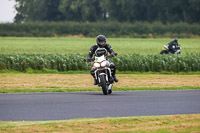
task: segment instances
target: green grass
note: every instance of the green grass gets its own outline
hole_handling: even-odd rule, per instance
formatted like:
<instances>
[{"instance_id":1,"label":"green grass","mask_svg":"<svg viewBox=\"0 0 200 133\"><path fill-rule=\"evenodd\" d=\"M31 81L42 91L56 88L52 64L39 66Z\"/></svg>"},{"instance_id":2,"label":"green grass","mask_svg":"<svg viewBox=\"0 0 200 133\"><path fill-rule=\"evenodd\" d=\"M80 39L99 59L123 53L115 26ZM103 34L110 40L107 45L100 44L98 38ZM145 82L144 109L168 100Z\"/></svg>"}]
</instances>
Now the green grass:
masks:
<instances>
[{"instance_id":1,"label":"green grass","mask_svg":"<svg viewBox=\"0 0 200 133\"><path fill-rule=\"evenodd\" d=\"M150 133L164 133L173 132L178 133L182 132L187 133L194 132L196 133L200 131L200 114L191 114L187 115L179 115L157 116L147 116L127 117L123 117L109 118L111 117L103 118L92 118L78 119L54 121L11 121L3 122L5 121L0 121L0 132L4 133L11 132L9 133L22 132L57 132L116 132L123 132Z\"/></svg>"},{"instance_id":2,"label":"green grass","mask_svg":"<svg viewBox=\"0 0 200 133\"><path fill-rule=\"evenodd\" d=\"M52 92L86 92L99 91L97 92L101 93L101 88L95 88L85 89L87 88L79 89L73 88L73 89L58 87L54 87L46 88L40 87L42 88L38 87L36 90L35 88L33 89L28 88L26 89L15 88L11 89L5 89L0 87L0 93L35 93ZM200 87L186 86L182 86L184 87L141 87L133 88L135 87L131 88L113 88L113 94L114 92L115 91L145 91L162 90L199 90L200 88Z\"/></svg>"},{"instance_id":3,"label":"green grass","mask_svg":"<svg viewBox=\"0 0 200 133\"><path fill-rule=\"evenodd\" d=\"M56 70L49 69L35 70L31 69L27 69L27 70L23 72L12 70L0 70L0 73L18 74L22 73L29 74L88 74L91 72L89 71L63 71L63 72ZM150 72L145 72L129 71L119 71L117 70L116 74L138 74L142 75L147 74L145 75L152 74L159 74L174 75L200 75L200 71L190 72L177 72L179 73L173 72L164 71L158 72L154 72L148 71Z\"/></svg>"},{"instance_id":4,"label":"green grass","mask_svg":"<svg viewBox=\"0 0 200 133\"><path fill-rule=\"evenodd\" d=\"M88 54L89 50L92 45L96 44L96 39L94 38L40 38L32 37L34 38L12 37L0 37L0 53L3 54L20 54L24 53L31 54L81 54ZM144 39L124 38L107 38L107 43L109 43L118 54L134 53L141 54L159 54L163 45L166 44L172 40L172 39L167 38L157 39ZM179 39L179 43L181 44L182 48L182 54L191 53L200 53L200 39Z\"/></svg>"}]
</instances>

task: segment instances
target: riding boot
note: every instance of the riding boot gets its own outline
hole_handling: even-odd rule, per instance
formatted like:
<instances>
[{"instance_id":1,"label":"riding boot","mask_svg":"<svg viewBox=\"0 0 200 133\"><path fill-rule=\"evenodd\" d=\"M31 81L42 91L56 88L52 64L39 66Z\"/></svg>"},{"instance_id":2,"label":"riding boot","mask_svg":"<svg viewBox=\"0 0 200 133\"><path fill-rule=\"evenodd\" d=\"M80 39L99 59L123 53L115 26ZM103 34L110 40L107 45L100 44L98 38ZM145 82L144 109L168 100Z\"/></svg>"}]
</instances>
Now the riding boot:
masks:
<instances>
[{"instance_id":1,"label":"riding boot","mask_svg":"<svg viewBox=\"0 0 200 133\"><path fill-rule=\"evenodd\" d=\"M97 79L96 81L94 70L96 70L92 68L91 72L90 73L94 79L94 85L97 85Z\"/></svg>"},{"instance_id":2,"label":"riding boot","mask_svg":"<svg viewBox=\"0 0 200 133\"><path fill-rule=\"evenodd\" d=\"M97 82L95 78L94 79L94 85L97 85Z\"/></svg>"},{"instance_id":3,"label":"riding boot","mask_svg":"<svg viewBox=\"0 0 200 133\"><path fill-rule=\"evenodd\" d=\"M115 82L116 82L120 81L115 77L117 76L113 75L113 78Z\"/></svg>"},{"instance_id":4,"label":"riding boot","mask_svg":"<svg viewBox=\"0 0 200 133\"><path fill-rule=\"evenodd\" d=\"M115 73L116 75L116 69L113 69L113 71L112 75L115 82L116 82L120 81L116 78Z\"/></svg>"}]
</instances>

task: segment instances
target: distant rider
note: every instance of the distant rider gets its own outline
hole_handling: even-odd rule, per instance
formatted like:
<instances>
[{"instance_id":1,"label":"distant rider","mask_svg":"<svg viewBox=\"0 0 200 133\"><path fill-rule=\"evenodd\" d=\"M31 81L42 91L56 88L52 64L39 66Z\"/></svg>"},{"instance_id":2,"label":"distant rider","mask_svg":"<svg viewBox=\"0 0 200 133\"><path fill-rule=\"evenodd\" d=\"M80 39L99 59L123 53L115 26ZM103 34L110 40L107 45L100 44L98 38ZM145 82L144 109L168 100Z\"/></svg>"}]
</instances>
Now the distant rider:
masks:
<instances>
[{"instance_id":1,"label":"distant rider","mask_svg":"<svg viewBox=\"0 0 200 133\"><path fill-rule=\"evenodd\" d=\"M174 54L178 54L176 53L180 52L180 47L178 43L178 39L176 37L174 40L169 43L168 44L169 52L173 53Z\"/></svg>"},{"instance_id":2,"label":"distant rider","mask_svg":"<svg viewBox=\"0 0 200 133\"><path fill-rule=\"evenodd\" d=\"M97 56L102 53L101 52L102 51L98 50L99 53L96 52L98 48L105 48L110 54L110 56L115 56L116 54L113 50L111 46L110 45L106 43L106 37L103 35L98 35L96 38L96 40L97 44L92 46L90 49L87 59L88 62L92 60L93 55ZM116 67L114 63L109 60L108 61L110 62L110 66L109 66L111 69L112 75L115 82L118 82L118 80L115 75L116 73ZM97 82L95 78L95 72L94 74L95 69L94 66L91 70L91 75L93 76L94 80L94 85L97 85ZM107 56L107 52L102 54L104 54L106 56Z\"/></svg>"}]
</instances>

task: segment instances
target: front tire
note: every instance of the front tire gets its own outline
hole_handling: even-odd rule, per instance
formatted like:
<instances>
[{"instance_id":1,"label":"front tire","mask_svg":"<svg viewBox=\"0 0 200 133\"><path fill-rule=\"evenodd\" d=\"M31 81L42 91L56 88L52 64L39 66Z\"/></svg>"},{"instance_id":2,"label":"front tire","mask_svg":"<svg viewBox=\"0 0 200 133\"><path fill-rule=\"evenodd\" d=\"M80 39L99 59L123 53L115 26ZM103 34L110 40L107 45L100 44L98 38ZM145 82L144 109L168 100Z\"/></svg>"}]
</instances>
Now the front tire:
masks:
<instances>
[{"instance_id":1,"label":"front tire","mask_svg":"<svg viewBox=\"0 0 200 133\"><path fill-rule=\"evenodd\" d=\"M163 50L159 53L162 54L168 54L168 51L167 50Z\"/></svg>"},{"instance_id":2,"label":"front tire","mask_svg":"<svg viewBox=\"0 0 200 133\"><path fill-rule=\"evenodd\" d=\"M103 94L106 95L108 94L108 86L106 84L106 79L105 75L100 75L100 84L102 88Z\"/></svg>"}]
</instances>

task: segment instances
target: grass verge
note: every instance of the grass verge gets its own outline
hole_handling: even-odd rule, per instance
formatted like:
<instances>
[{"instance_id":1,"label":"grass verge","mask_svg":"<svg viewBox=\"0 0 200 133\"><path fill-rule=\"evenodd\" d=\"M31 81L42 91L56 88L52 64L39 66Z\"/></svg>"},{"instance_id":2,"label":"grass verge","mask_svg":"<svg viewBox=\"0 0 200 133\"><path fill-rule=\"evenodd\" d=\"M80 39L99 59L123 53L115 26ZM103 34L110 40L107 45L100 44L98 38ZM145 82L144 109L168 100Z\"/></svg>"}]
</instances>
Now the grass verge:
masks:
<instances>
[{"instance_id":1,"label":"grass verge","mask_svg":"<svg viewBox=\"0 0 200 133\"><path fill-rule=\"evenodd\" d=\"M26 71L22 72L17 71L13 70L0 70L0 73L4 73L17 74L22 74L20 73L25 74L90 74L90 71L68 71L60 72L56 70L46 69L39 70L27 69ZM117 71L117 74L159 74L174 75L200 75L200 71L190 72L177 72L179 73L165 71L159 72L144 72L128 71Z\"/></svg>"},{"instance_id":2,"label":"grass verge","mask_svg":"<svg viewBox=\"0 0 200 133\"><path fill-rule=\"evenodd\" d=\"M53 87L49 89L46 88L42 89L43 88L39 89L16 89L18 88L14 89L1 89L0 87L0 93L34 93L51 92L81 92L98 91L102 91L101 88L92 88L86 89L88 88L78 89L75 88L71 89L66 89L57 87ZM145 91L162 90L199 90L200 88L200 87L186 86L182 87L162 87L164 88L160 87L146 87L130 88L116 88L112 90L114 91Z\"/></svg>"},{"instance_id":3,"label":"grass verge","mask_svg":"<svg viewBox=\"0 0 200 133\"><path fill-rule=\"evenodd\" d=\"M93 85L93 79L90 74L84 74L84 72L81 74L68 74L46 73L37 73L33 74L33 73L29 74L25 73L0 73L0 93L23 93L46 92L69 92L92 91L101 91L101 88ZM155 74L147 73L145 74L117 74L119 82L114 84L113 91L125 91L148 90L177 90L196 89L200 89L200 75L186 74L188 75L170 74Z\"/></svg>"},{"instance_id":4,"label":"grass verge","mask_svg":"<svg viewBox=\"0 0 200 133\"><path fill-rule=\"evenodd\" d=\"M98 118L76 119L69 120L51 121L14 121L16 122L10 121L6 122L1 120L0 125L0 132L2 133L13 132L11 133L26 132L139 132L145 133L148 132L156 132L160 133L177 132L183 132L185 133L194 132L196 133L200 131L200 114L191 114L187 115L179 115L157 116L149 116L129 117L107 118Z\"/></svg>"}]
</instances>

